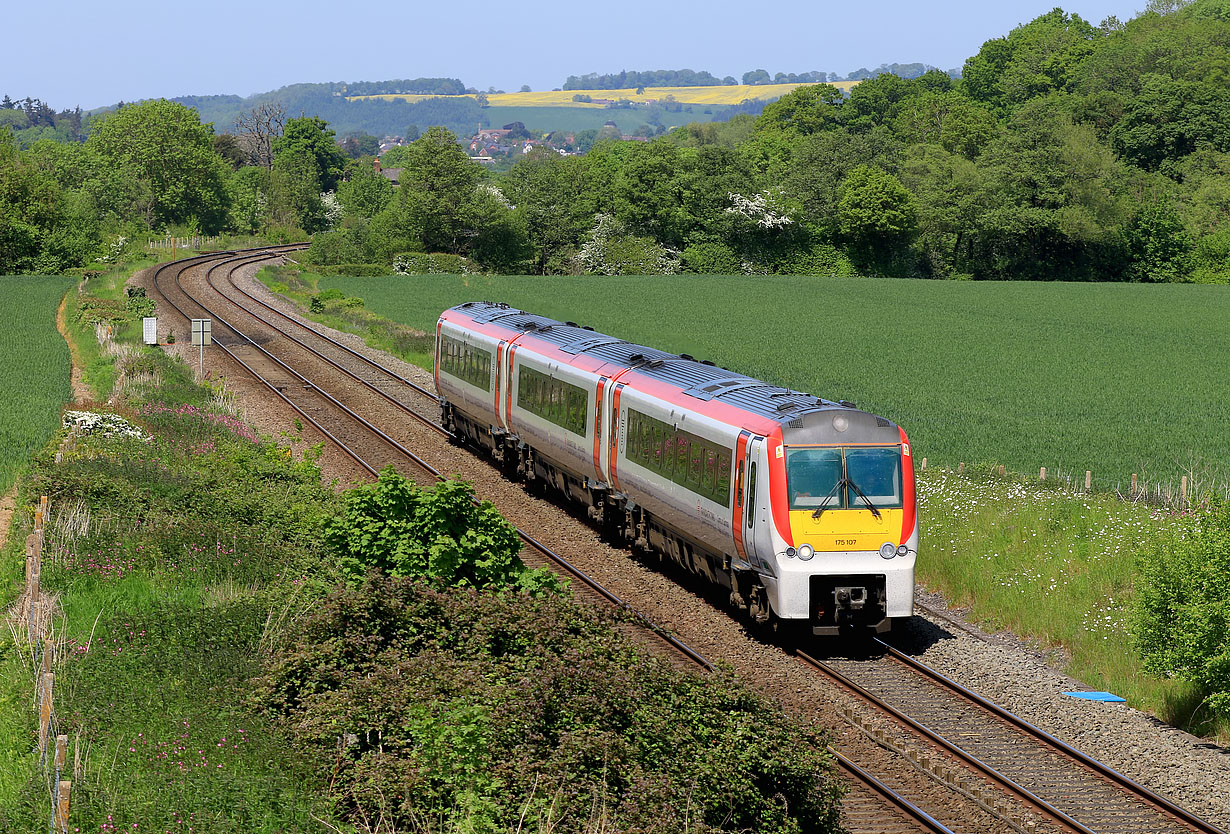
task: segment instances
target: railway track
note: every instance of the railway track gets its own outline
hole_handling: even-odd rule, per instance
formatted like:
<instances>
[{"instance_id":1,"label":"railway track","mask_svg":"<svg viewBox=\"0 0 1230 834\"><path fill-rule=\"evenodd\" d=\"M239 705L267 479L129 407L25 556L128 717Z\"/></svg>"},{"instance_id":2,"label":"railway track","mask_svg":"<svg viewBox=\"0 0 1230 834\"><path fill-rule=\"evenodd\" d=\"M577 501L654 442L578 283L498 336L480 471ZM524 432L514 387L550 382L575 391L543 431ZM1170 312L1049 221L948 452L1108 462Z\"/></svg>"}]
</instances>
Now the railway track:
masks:
<instances>
[{"instance_id":1,"label":"railway track","mask_svg":"<svg viewBox=\"0 0 1230 834\"><path fill-rule=\"evenodd\" d=\"M977 788L979 801L1006 813L1013 802L1060 830L1091 834L1161 834L1165 832L1221 833L1218 828L935 671L877 638L873 643L884 654L870 659L816 659L799 650L799 659L898 722L902 728L930 744L936 753L925 765L939 779L968 792L975 779L995 784L1002 795L997 797ZM1022 817L1021 828L1030 820Z\"/></svg>"},{"instance_id":2,"label":"railway track","mask_svg":"<svg viewBox=\"0 0 1230 834\"><path fill-rule=\"evenodd\" d=\"M422 412L437 406L434 393L294 317L285 314L235 284L232 276L244 267L281 258L293 246L191 259L158 267L153 277L155 292L186 318L214 318L214 341L238 364L371 475L387 464L440 479L441 471L344 403L353 390L363 389L397 414L410 417L425 430L447 437L449 433ZM1012 780L1021 769L1007 766L1003 758L1016 752L1013 744L980 748L967 735L944 724L953 738L948 755L965 756L960 767L998 786L1006 800L989 796L982 790L962 789L960 776L945 780L939 769L926 762L926 775L975 810L1020 831L1053 828L1072 831L1218 831L1194 819L1163 820L1168 803L1142 800L1150 812L1101 813L1090 827L1067 810L1048 811L1033 803L1034 791ZM951 831L938 818L959 824L963 814L941 801L943 813L927 813L928 799L905 795L845 754L833 750L850 786L845 803L846 824L854 831ZM656 643L656 652L669 654L678 665L711 670L710 662L635 610L564 557L519 529L526 548L523 557L528 564L547 564L570 577L582 597L630 611ZM864 678L866 687L849 678L842 685L896 720L908 721L891 700L911 701L910 690ZM833 660L821 664L806 657L828 676L840 675ZM946 708L941 706L926 719L938 723ZM1087 803L1093 805L1101 794L1089 793ZM1069 803L1066 807L1077 814L1086 811ZM992 758L992 763L981 763L980 754ZM970 825L958 830L984 830Z\"/></svg>"}]
</instances>

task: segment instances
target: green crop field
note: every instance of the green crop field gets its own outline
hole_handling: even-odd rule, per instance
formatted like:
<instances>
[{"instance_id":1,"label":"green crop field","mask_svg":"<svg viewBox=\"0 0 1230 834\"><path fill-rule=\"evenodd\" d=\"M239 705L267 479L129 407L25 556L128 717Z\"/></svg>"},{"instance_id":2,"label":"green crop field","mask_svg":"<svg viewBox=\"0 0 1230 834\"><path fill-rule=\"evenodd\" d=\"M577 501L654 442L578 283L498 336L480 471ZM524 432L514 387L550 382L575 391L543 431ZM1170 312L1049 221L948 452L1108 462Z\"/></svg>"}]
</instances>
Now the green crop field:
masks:
<instances>
[{"instance_id":1,"label":"green crop field","mask_svg":"<svg viewBox=\"0 0 1230 834\"><path fill-rule=\"evenodd\" d=\"M649 112L643 109L594 109L540 106L505 106L488 110L492 125L497 127L501 125L519 121L535 130L546 131L562 130L567 131L577 131L600 128L608 121L614 121L625 134L632 134L637 127L648 123ZM695 121L709 121L714 113L719 113L727 109L724 105L688 105L679 112L658 113L663 125L670 127L682 125Z\"/></svg>"},{"instance_id":2,"label":"green crop field","mask_svg":"<svg viewBox=\"0 0 1230 834\"><path fill-rule=\"evenodd\" d=\"M371 311L430 332L441 309L469 300L499 300L537 313L582 323L628 340L690 354L751 375L833 399L844 398L899 422L911 436L916 455L944 465L1000 463L1015 471L1036 474L1041 466L1079 477L1092 469L1095 487L1114 488L1138 472L1146 482L1168 482L1190 472L1196 477L1195 489L1226 483L1230 470L1230 342L1225 323L1230 317L1230 290L1216 286L959 282L781 277L525 277L417 276L381 278L322 278L319 285L362 297Z\"/></svg>"},{"instance_id":3,"label":"green crop field","mask_svg":"<svg viewBox=\"0 0 1230 834\"><path fill-rule=\"evenodd\" d=\"M73 280L61 277L0 277L0 431L0 493L6 492L33 452L45 443L59 426L61 407L71 396L70 377L71 361L67 345L56 329L55 313L59 300L73 284Z\"/></svg>"}]
</instances>

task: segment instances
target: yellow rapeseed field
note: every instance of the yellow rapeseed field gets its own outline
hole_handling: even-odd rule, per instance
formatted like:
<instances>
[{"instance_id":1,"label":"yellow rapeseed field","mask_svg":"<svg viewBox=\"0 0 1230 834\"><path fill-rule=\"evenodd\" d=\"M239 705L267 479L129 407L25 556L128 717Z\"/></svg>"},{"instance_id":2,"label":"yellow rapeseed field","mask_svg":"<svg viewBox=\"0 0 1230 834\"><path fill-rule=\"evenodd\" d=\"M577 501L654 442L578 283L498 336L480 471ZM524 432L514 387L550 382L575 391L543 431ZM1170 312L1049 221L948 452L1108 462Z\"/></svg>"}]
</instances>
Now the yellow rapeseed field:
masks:
<instances>
[{"instance_id":1,"label":"yellow rapeseed field","mask_svg":"<svg viewBox=\"0 0 1230 834\"><path fill-rule=\"evenodd\" d=\"M575 90L488 94L488 105L495 107L579 107L600 108L606 105L601 102L587 103L572 100L575 95L587 95L596 100L615 101L625 99L635 103L645 103L664 100L668 95L681 104L706 105L736 105L745 100L761 100L781 97L804 84L774 84L695 87L646 87L639 96L636 88L609 90ZM474 96L436 96L401 94L383 94L379 95L346 97L351 101L368 99L403 100L410 104L430 98L457 98ZM858 82L844 81L831 83L846 92Z\"/></svg>"}]
</instances>

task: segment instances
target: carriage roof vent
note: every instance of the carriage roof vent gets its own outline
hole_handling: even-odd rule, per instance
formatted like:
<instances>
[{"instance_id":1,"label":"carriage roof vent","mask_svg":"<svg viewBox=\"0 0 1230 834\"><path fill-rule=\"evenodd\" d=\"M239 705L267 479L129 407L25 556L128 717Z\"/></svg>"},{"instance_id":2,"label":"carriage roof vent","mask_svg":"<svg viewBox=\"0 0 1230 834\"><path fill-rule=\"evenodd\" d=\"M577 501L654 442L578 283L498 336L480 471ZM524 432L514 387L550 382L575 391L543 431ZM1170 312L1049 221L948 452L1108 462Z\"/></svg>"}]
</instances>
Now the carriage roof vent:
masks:
<instances>
[{"instance_id":1,"label":"carriage roof vent","mask_svg":"<svg viewBox=\"0 0 1230 834\"><path fill-rule=\"evenodd\" d=\"M853 402L845 400L841 400L837 403L841 406L847 408L857 408L856 404Z\"/></svg>"},{"instance_id":2,"label":"carriage roof vent","mask_svg":"<svg viewBox=\"0 0 1230 834\"><path fill-rule=\"evenodd\" d=\"M567 326L574 327L578 327L577 323L573 321L567 321L563 323Z\"/></svg>"},{"instance_id":3,"label":"carriage roof vent","mask_svg":"<svg viewBox=\"0 0 1230 834\"><path fill-rule=\"evenodd\" d=\"M679 358L689 361L696 361L693 356L685 353L679 354Z\"/></svg>"},{"instance_id":4,"label":"carriage roof vent","mask_svg":"<svg viewBox=\"0 0 1230 834\"><path fill-rule=\"evenodd\" d=\"M652 368L656 368L660 367L664 364L664 360L660 359L654 359L647 362L648 367Z\"/></svg>"}]
</instances>

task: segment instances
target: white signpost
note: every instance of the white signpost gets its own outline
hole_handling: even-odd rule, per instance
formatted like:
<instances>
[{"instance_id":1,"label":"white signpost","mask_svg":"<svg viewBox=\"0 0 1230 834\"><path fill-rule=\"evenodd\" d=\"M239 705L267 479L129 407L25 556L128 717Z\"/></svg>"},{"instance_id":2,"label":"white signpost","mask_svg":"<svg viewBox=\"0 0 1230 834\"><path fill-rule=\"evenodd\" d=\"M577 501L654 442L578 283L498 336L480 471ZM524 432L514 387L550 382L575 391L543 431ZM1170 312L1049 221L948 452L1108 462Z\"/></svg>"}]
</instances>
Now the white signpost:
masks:
<instances>
[{"instance_id":1,"label":"white signpost","mask_svg":"<svg viewBox=\"0 0 1230 834\"><path fill-rule=\"evenodd\" d=\"M191 344L199 346L199 371L203 378L203 355L204 347L212 344L211 329L212 319L193 319L191 322Z\"/></svg>"},{"instance_id":2,"label":"white signpost","mask_svg":"<svg viewBox=\"0 0 1230 834\"><path fill-rule=\"evenodd\" d=\"M143 317L143 342L147 345L157 345L157 317Z\"/></svg>"}]
</instances>

